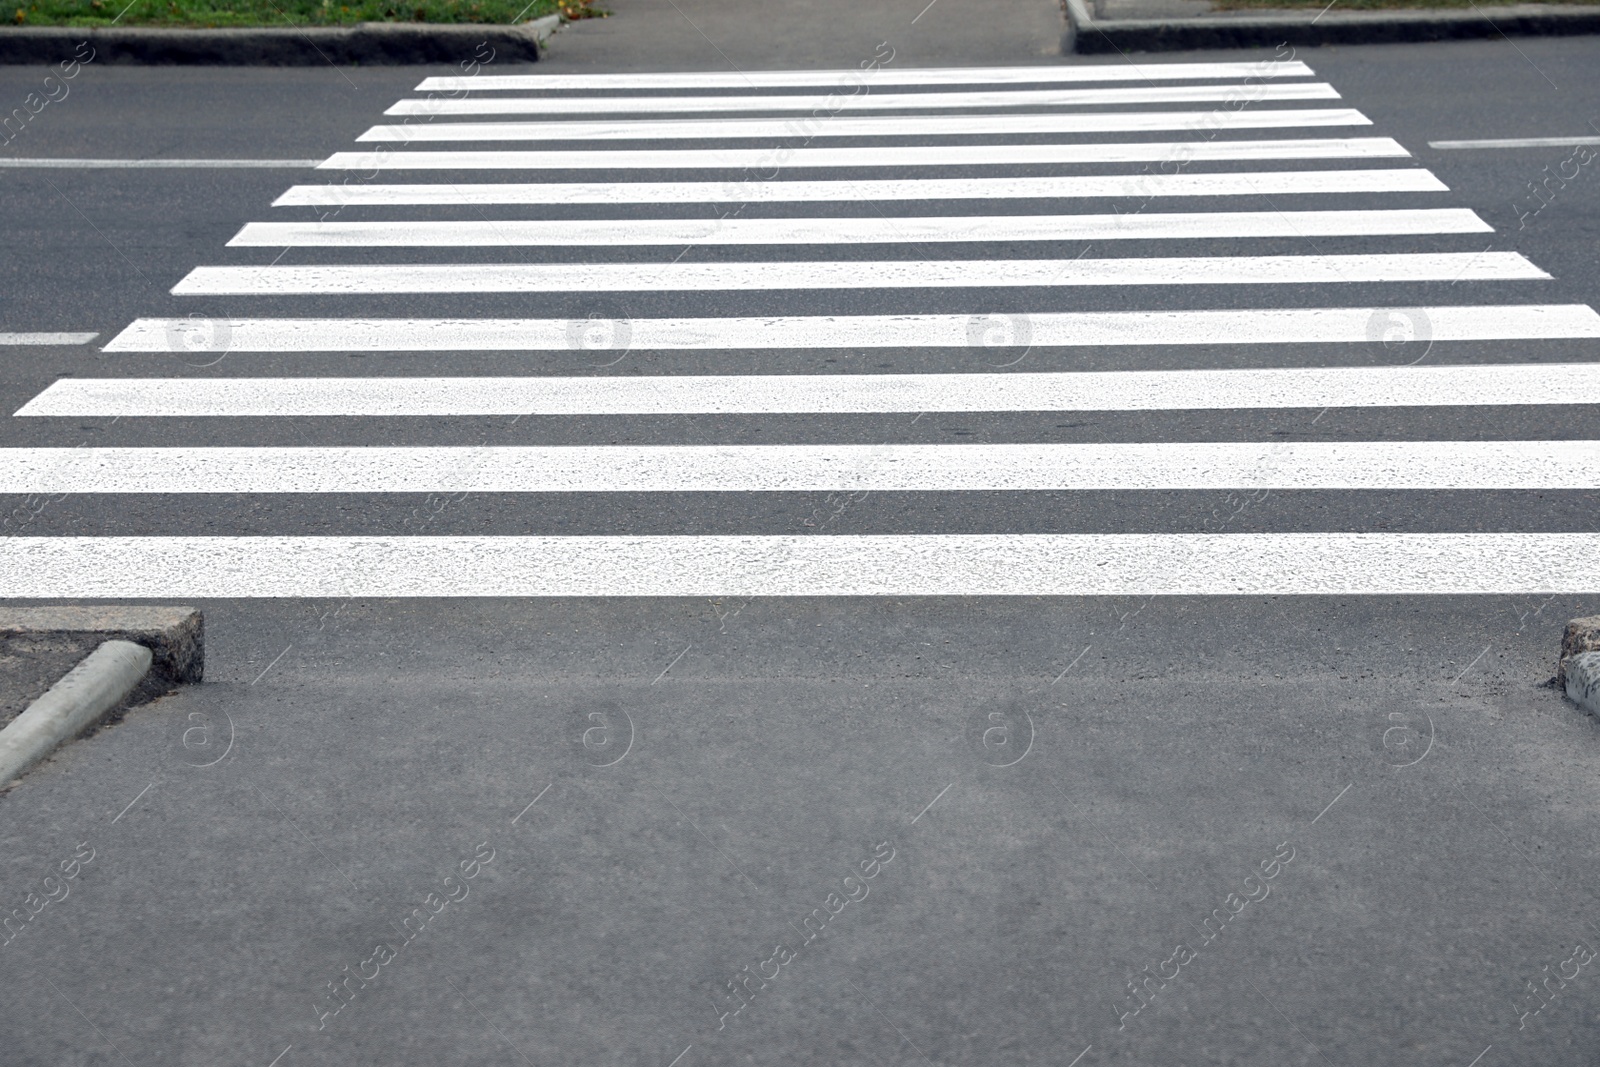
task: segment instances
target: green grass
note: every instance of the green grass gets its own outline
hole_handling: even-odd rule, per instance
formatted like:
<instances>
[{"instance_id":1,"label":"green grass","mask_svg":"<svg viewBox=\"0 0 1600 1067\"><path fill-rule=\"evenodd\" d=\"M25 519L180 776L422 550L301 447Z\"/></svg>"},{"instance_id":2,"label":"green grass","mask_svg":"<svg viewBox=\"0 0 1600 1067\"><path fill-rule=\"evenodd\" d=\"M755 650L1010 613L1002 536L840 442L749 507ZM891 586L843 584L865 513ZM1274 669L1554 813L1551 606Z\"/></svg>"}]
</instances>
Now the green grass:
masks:
<instances>
[{"instance_id":1,"label":"green grass","mask_svg":"<svg viewBox=\"0 0 1600 1067\"><path fill-rule=\"evenodd\" d=\"M1514 3L1600 4L1600 0L1337 0L1331 10L1338 11L1408 8L1470 8L1474 6L1491 10ZM1310 9L1319 10L1327 5L1327 0L1213 0L1213 7L1226 10L1263 8L1284 9Z\"/></svg>"},{"instance_id":2,"label":"green grass","mask_svg":"<svg viewBox=\"0 0 1600 1067\"><path fill-rule=\"evenodd\" d=\"M213 27L343 25L365 22L405 22L506 24L561 12L571 18L595 17L605 14L590 7L594 0L521 0L133 0L130 6L128 0L11 0L0 7L11 24L31 26L107 26Z\"/></svg>"}]
</instances>

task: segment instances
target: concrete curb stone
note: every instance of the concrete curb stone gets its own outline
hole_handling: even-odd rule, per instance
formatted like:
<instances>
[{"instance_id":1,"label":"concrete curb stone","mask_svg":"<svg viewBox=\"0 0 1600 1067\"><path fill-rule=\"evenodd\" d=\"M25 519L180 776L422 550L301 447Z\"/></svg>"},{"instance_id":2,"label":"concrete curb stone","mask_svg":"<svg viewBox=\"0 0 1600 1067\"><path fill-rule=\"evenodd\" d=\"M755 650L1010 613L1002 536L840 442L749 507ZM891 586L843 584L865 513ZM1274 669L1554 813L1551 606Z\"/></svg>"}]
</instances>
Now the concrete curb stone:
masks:
<instances>
[{"instance_id":1,"label":"concrete curb stone","mask_svg":"<svg viewBox=\"0 0 1600 1067\"><path fill-rule=\"evenodd\" d=\"M137 643L152 650L154 670L165 680L177 684L202 681L204 661L204 630L201 612L189 607L133 606L50 606L42 607L0 607L0 641L45 636L95 637L102 641L116 639Z\"/></svg>"},{"instance_id":2,"label":"concrete curb stone","mask_svg":"<svg viewBox=\"0 0 1600 1067\"><path fill-rule=\"evenodd\" d=\"M1576 656L1567 664L1564 677L1564 689L1567 696L1590 714L1600 716L1600 652L1590 651Z\"/></svg>"},{"instance_id":3,"label":"concrete curb stone","mask_svg":"<svg viewBox=\"0 0 1600 1067\"><path fill-rule=\"evenodd\" d=\"M1558 687L1565 687L1570 663L1576 658L1587 652L1600 652L1600 615L1571 619L1564 630L1557 676Z\"/></svg>"},{"instance_id":4,"label":"concrete curb stone","mask_svg":"<svg viewBox=\"0 0 1600 1067\"><path fill-rule=\"evenodd\" d=\"M150 669L153 658L149 648L123 639L104 642L0 732L0 782L11 783L50 755L58 746L91 728L135 689Z\"/></svg>"},{"instance_id":5,"label":"concrete curb stone","mask_svg":"<svg viewBox=\"0 0 1600 1067\"><path fill-rule=\"evenodd\" d=\"M1062 45L1081 54L1258 47L1267 46L1417 42L1507 36L1544 36L1600 33L1600 6L1521 4L1496 8L1490 16L1480 8L1464 11L1431 9L1325 13L1270 13L1166 19L1095 20L1082 0L1061 0L1070 27Z\"/></svg>"},{"instance_id":6,"label":"concrete curb stone","mask_svg":"<svg viewBox=\"0 0 1600 1067\"><path fill-rule=\"evenodd\" d=\"M129 28L32 27L0 28L0 64L49 64L74 56L80 45L87 40L95 63L166 65L232 65L293 66L335 64L383 65L453 63L474 57L474 50L487 42L499 64L537 61L542 43L560 26L560 16L553 15L517 25L459 24L364 23L345 27L191 29Z\"/></svg>"}]
</instances>

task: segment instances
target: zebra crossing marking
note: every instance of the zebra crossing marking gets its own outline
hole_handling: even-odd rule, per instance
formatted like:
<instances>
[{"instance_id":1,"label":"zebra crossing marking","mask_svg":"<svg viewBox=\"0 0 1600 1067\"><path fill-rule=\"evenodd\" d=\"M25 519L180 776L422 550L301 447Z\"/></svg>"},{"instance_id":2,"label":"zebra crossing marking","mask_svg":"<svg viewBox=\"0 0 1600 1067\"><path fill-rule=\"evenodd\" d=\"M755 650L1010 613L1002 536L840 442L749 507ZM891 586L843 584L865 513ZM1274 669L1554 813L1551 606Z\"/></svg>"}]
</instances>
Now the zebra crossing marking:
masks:
<instances>
[{"instance_id":1,"label":"zebra crossing marking","mask_svg":"<svg viewBox=\"0 0 1600 1067\"><path fill-rule=\"evenodd\" d=\"M185 379L58 379L14 414L24 417L224 417L385 416L770 414L1034 411L1132 411L1600 404L1599 363L1034 373L531 377L239 378Z\"/></svg>"},{"instance_id":2,"label":"zebra crossing marking","mask_svg":"<svg viewBox=\"0 0 1600 1067\"><path fill-rule=\"evenodd\" d=\"M228 247L428 247L709 245L780 244L871 244L937 242L1065 241L1488 233L1494 230L1471 209L1458 208L1222 212L1162 212L1059 215L989 215L677 219L296 221L246 223Z\"/></svg>"},{"instance_id":3,"label":"zebra crossing marking","mask_svg":"<svg viewBox=\"0 0 1600 1067\"><path fill-rule=\"evenodd\" d=\"M1151 162L1170 163L1271 160L1410 158L1410 153L1391 138L1379 137L1108 143L915 146L887 145L856 147L535 150L461 151L358 151L334 153L317 167L324 170L388 171L413 169L456 170L521 170L728 169L764 175L787 168L919 166L975 166Z\"/></svg>"},{"instance_id":4,"label":"zebra crossing marking","mask_svg":"<svg viewBox=\"0 0 1600 1067\"><path fill-rule=\"evenodd\" d=\"M87 344L100 335L96 332L0 332L0 346L43 346Z\"/></svg>"},{"instance_id":5,"label":"zebra crossing marking","mask_svg":"<svg viewBox=\"0 0 1600 1067\"><path fill-rule=\"evenodd\" d=\"M1274 171L1124 175L1083 175L1043 177L826 181L789 180L740 183L718 182L468 183L437 184L296 185L275 200L272 206L420 206L424 205L750 203L1059 198L1279 195L1409 192L1448 192L1448 187L1429 171L1421 168L1389 168L1364 170Z\"/></svg>"},{"instance_id":6,"label":"zebra crossing marking","mask_svg":"<svg viewBox=\"0 0 1600 1067\"><path fill-rule=\"evenodd\" d=\"M951 287L985 288L1162 285L1218 285L1327 284L1477 280L1547 280L1550 276L1516 252L1484 253L1418 253L1243 257L1160 257L1113 259L811 261L560 264L395 264L196 267L171 289L175 295L284 295L429 293L750 291Z\"/></svg>"},{"instance_id":7,"label":"zebra crossing marking","mask_svg":"<svg viewBox=\"0 0 1600 1067\"><path fill-rule=\"evenodd\" d=\"M355 138L359 142L518 141L592 141L619 140L880 137L1102 133L1187 130L1258 129L1371 125L1371 120L1354 108L1296 109L1221 111L1167 111L1023 115L830 117L825 120L773 119L724 118L700 120L644 120L525 122L446 122L415 125L377 125Z\"/></svg>"},{"instance_id":8,"label":"zebra crossing marking","mask_svg":"<svg viewBox=\"0 0 1600 1067\"><path fill-rule=\"evenodd\" d=\"M0 539L0 583L13 597L197 598L390 597L1045 596L1423 595L1589 593L1600 587L1600 535L1565 533L1280 533L1256 534L951 535L442 537L378 536L15 537Z\"/></svg>"},{"instance_id":9,"label":"zebra crossing marking","mask_svg":"<svg viewBox=\"0 0 1600 1067\"><path fill-rule=\"evenodd\" d=\"M1478 234L1492 229L1470 209L1421 208L885 217L878 204L991 200L1440 193L1448 189L1392 138L1283 136L1298 128L1371 126L1357 109L1280 105L1339 99L1334 89L1299 62L727 74L474 76L424 79L419 92L470 90L465 100L400 100L386 114L447 120L372 127L357 138L375 149L336 153L317 166L336 185L291 187L275 207L818 203L863 205L858 218L357 220L247 223L231 247L646 247L666 245L789 245ZM1600 404L1600 362L961 374L537 376L547 352L968 350L1388 342L1392 332L1430 342L1588 340L1600 337L1600 316L1586 304L1524 303L1014 313L606 318L153 317L133 321L105 346L105 353L282 353L325 370L317 354L501 352L536 370L516 377L220 377L158 378L58 379L15 413L30 418L749 414L1231 410ZM392 536L26 537L0 539L0 582L11 597L209 596L1234 595L1588 592L1600 587L1600 535L1543 533L1000 534L964 535L445 537ZM1594 490L1600 440L935 444L428 446L23 447L0 450L0 492L160 494L633 493L1327 490ZM1550 280L1517 253L1393 250L1378 253L1077 259L693 262L494 263L387 262L198 267L172 290L179 296L778 291L1098 286L1192 286ZM522 181L400 185L372 180L385 171L528 172ZM1064 144L892 143L911 138L1017 140L1038 135L1101 135ZM542 172L645 172L650 181L528 181ZM1152 173L997 175L994 167L1104 167ZM821 181L803 168L862 168L868 175ZM942 168L961 177L895 176L894 168ZM740 181L660 180L723 169ZM661 147L664 139L776 142ZM488 142L549 141L551 146L469 147ZM813 146L843 136L891 143Z\"/></svg>"},{"instance_id":10,"label":"zebra crossing marking","mask_svg":"<svg viewBox=\"0 0 1600 1067\"><path fill-rule=\"evenodd\" d=\"M1588 305L1458 305L1423 307L1254 308L1187 311L1074 312L1003 316L1010 328L1003 335L985 336L993 323L964 315L869 315L630 319L601 339L586 338L584 319L461 319L251 318L204 320L214 340L204 348L237 352L427 351L561 351L592 346L595 350L804 349L887 348L1054 347L1303 343L1370 343L1382 339L1384 326L1398 317L1425 324L1433 341L1600 338L1600 316ZM188 338L195 319L148 318L135 320L103 348L108 352L195 352Z\"/></svg>"},{"instance_id":11,"label":"zebra crossing marking","mask_svg":"<svg viewBox=\"0 0 1600 1067\"><path fill-rule=\"evenodd\" d=\"M1208 79L1269 79L1313 76L1314 71L1301 61L1267 61L1255 62L1090 65L1041 67L901 68L881 67L868 74L862 70L804 71L772 71L668 73L440 76L425 78L415 92L567 90L587 90L846 87L859 85L867 78L875 85L1030 84Z\"/></svg>"},{"instance_id":12,"label":"zebra crossing marking","mask_svg":"<svg viewBox=\"0 0 1600 1067\"><path fill-rule=\"evenodd\" d=\"M802 111L917 110L975 109L1013 107L1051 107L1161 103L1223 102L1240 98L1242 90L1236 83L1204 86L1151 86L1063 90L1013 90L990 92L926 92L905 94L722 96L641 97L637 96L427 98L402 100L384 111L385 116L420 115L436 116L502 114L579 115L614 113L708 113L775 111ZM1249 102L1339 99L1340 94L1328 83L1290 83L1249 88Z\"/></svg>"},{"instance_id":13,"label":"zebra crossing marking","mask_svg":"<svg viewBox=\"0 0 1600 1067\"><path fill-rule=\"evenodd\" d=\"M1430 148L1440 150L1459 150L1506 148L1549 147L1569 147L1593 145L1600 145L1600 136L1578 135L1566 137L1527 138L1476 140L1448 140L1427 142Z\"/></svg>"},{"instance_id":14,"label":"zebra crossing marking","mask_svg":"<svg viewBox=\"0 0 1600 1067\"><path fill-rule=\"evenodd\" d=\"M0 492L20 494L99 493L156 494L237 493L601 493L913 491L1107 491L1263 489L1568 490L1600 488L1600 441L1404 441L1235 443L760 445L132 447L0 448Z\"/></svg>"}]
</instances>

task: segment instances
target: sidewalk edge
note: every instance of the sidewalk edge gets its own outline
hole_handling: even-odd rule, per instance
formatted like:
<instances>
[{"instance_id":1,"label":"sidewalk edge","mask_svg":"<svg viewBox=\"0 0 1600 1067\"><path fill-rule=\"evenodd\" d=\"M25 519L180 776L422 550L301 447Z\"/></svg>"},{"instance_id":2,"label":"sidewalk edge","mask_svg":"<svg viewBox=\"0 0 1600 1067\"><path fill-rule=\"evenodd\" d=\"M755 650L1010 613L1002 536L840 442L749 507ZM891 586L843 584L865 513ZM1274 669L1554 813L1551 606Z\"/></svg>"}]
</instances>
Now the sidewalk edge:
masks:
<instances>
[{"instance_id":1,"label":"sidewalk edge","mask_svg":"<svg viewBox=\"0 0 1600 1067\"><path fill-rule=\"evenodd\" d=\"M162 677L176 684L201 682L204 671L204 625L202 613L192 607L114 606L82 606L0 607L0 640L10 637L93 636L103 641L116 639L133 642L149 648L154 658L153 669Z\"/></svg>"},{"instance_id":2,"label":"sidewalk edge","mask_svg":"<svg viewBox=\"0 0 1600 1067\"><path fill-rule=\"evenodd\" d=\"M114 639L103 642L0 732L0 783L11 783L47 758L57 747L93 726L127 697L149 672L154 659L150 649L139 643Z\"/></svg>"},{"instance_id":3,"label":"sidewalk edge","mask_svg":"<svg viewBox=\"0 0 1600 1067\"><path fill-rule=\"evenodd\" d=\"M1082 0L1061 0L1069 23L1072 49L1081 55L1137 51L1163 51L1335 44L1408 43L1507 36L1556 36L1600 33L1600 5L1593 10L1560 9L1547 11L1518 10L1490 16L1479 9L1469 11L1409 10L1352 13L1326 19L1299 14L1231 18L1203 17L1175 20L1095 20Z\"/></svg>"},{"instance_id":4,"label":"sidewalk edge","mask_svg":"<svg viewBox=\"0 0 1600 1067\"><path fill-rule=\"evenodd\" d=\"M86 41L96 64L292 66L335 64L380 65L451 63L482 57L475 50L487 44L498 63L537 62L542 45L561 24L560 16L552 15L514 26L479 24L432 25L401 23L365 23L344 27L208 29L33 27L0 28L0 64L48 64L74 57L81 61L85 58L79 49Z\"/></svg>"}]
</instances>

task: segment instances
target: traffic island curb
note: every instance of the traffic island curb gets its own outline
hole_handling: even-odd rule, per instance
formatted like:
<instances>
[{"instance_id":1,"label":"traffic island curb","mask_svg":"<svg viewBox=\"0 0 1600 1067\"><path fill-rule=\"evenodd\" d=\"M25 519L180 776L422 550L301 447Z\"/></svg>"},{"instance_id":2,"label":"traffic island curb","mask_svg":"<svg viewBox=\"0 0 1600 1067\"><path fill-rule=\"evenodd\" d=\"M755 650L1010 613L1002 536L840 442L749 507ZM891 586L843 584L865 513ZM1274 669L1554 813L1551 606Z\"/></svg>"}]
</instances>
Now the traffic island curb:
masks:
<instances>
[{"instance_id":1,"label":"traffic island curb","mask_svg":"<svg viewBox=\"0 0 1600 1067\"><path fill-rule=\"evenodd\" d=\"M155 674L171 684L197 683L203 679L204 655L204 630L202 613L190 607L134 606L46 606L38 607L0 607L0 642L49 638L83 638L130 641L151 649Z\"/></svg>"},{"instance_id":2,"label":"traffic island curb","mask_svg":"<svg viewBox=\"0 0 1600 1067\"><path fill-rule=\"evenodd\" d=\"M192 29L126 27L104 28L54 27L0 28L0 64L48 64L73 56L84 62L81 47L87 42L93 62L114 64L300 66L329 64L382 65L457 63L466 60L485 61L479 49L488 45L497 64L538 61L542 45L561 24L560 16L553 15L512 26L480 24L364 23L341 27Z\"/></svg>"},{"instance_id":3,"label":"traffic island curb","mask_svg":"<svg viewBox=\"0 0 1600 1067\"><path fill-rule=\"evenodd\" d=\"M1381 11L1221 15L1171 19L1095 19L1084 0L1061 0L1069 26L1062 49L1087 54L1338 44L1398 43L1518 36L1556 36L1600 33L1600 6L1510 5L1487 11L1479 6L1467 11L1417 9Z\"/></svg>"},{"instance_id":4,"label":"traffic island curb","mask_svg":"<svg viewBox=\"0 0 1600 1067\"><path fill-rule=\"evenodd\" d=\"M1560 659L1558 664L1557 685L1569 698L1590 714L1600 716L1600 615L1570 620L1564 631Z\"/></svg>"},{"instance_id":5,"label":"traffic island curb","mask_svg":"<svg viewBox=\"0 0 1600 1067\"><path fill-rule=\"evenodd\" d=\"M201 681L204 667L204 630L202 613L190 607L130 606L0 607L0 651L22 661L47 649L96 647L0 731L0 792L65 742L92 730L109 719L115 721L128 706L161 695L179 684Z\"/></svg>"},{"instance_id":6,"label":"traffic island curb","mask_svg":"<svg viewBox=\"0 0 1600 1067\"><path fill-rule=\"evenodd\" d=\"M0 782L10 783L47 758L60 744L88 730L125 699L146 676L154 659L149 647L125 640L108 640L101 645L0 732Z\"/></svg>"},{"instance_id":7,"label":"traffic island curb","mask_svg":"<svg viewBox=\"0 0 1600 1067\"><path fill-rule=\"evenodd\" d=\"M1565 694L1583 709L1593 715L1600 716L1600 652L1590 651L1575 656L1565 666L1563 676Z\"/></svg>"}]
</instances>

